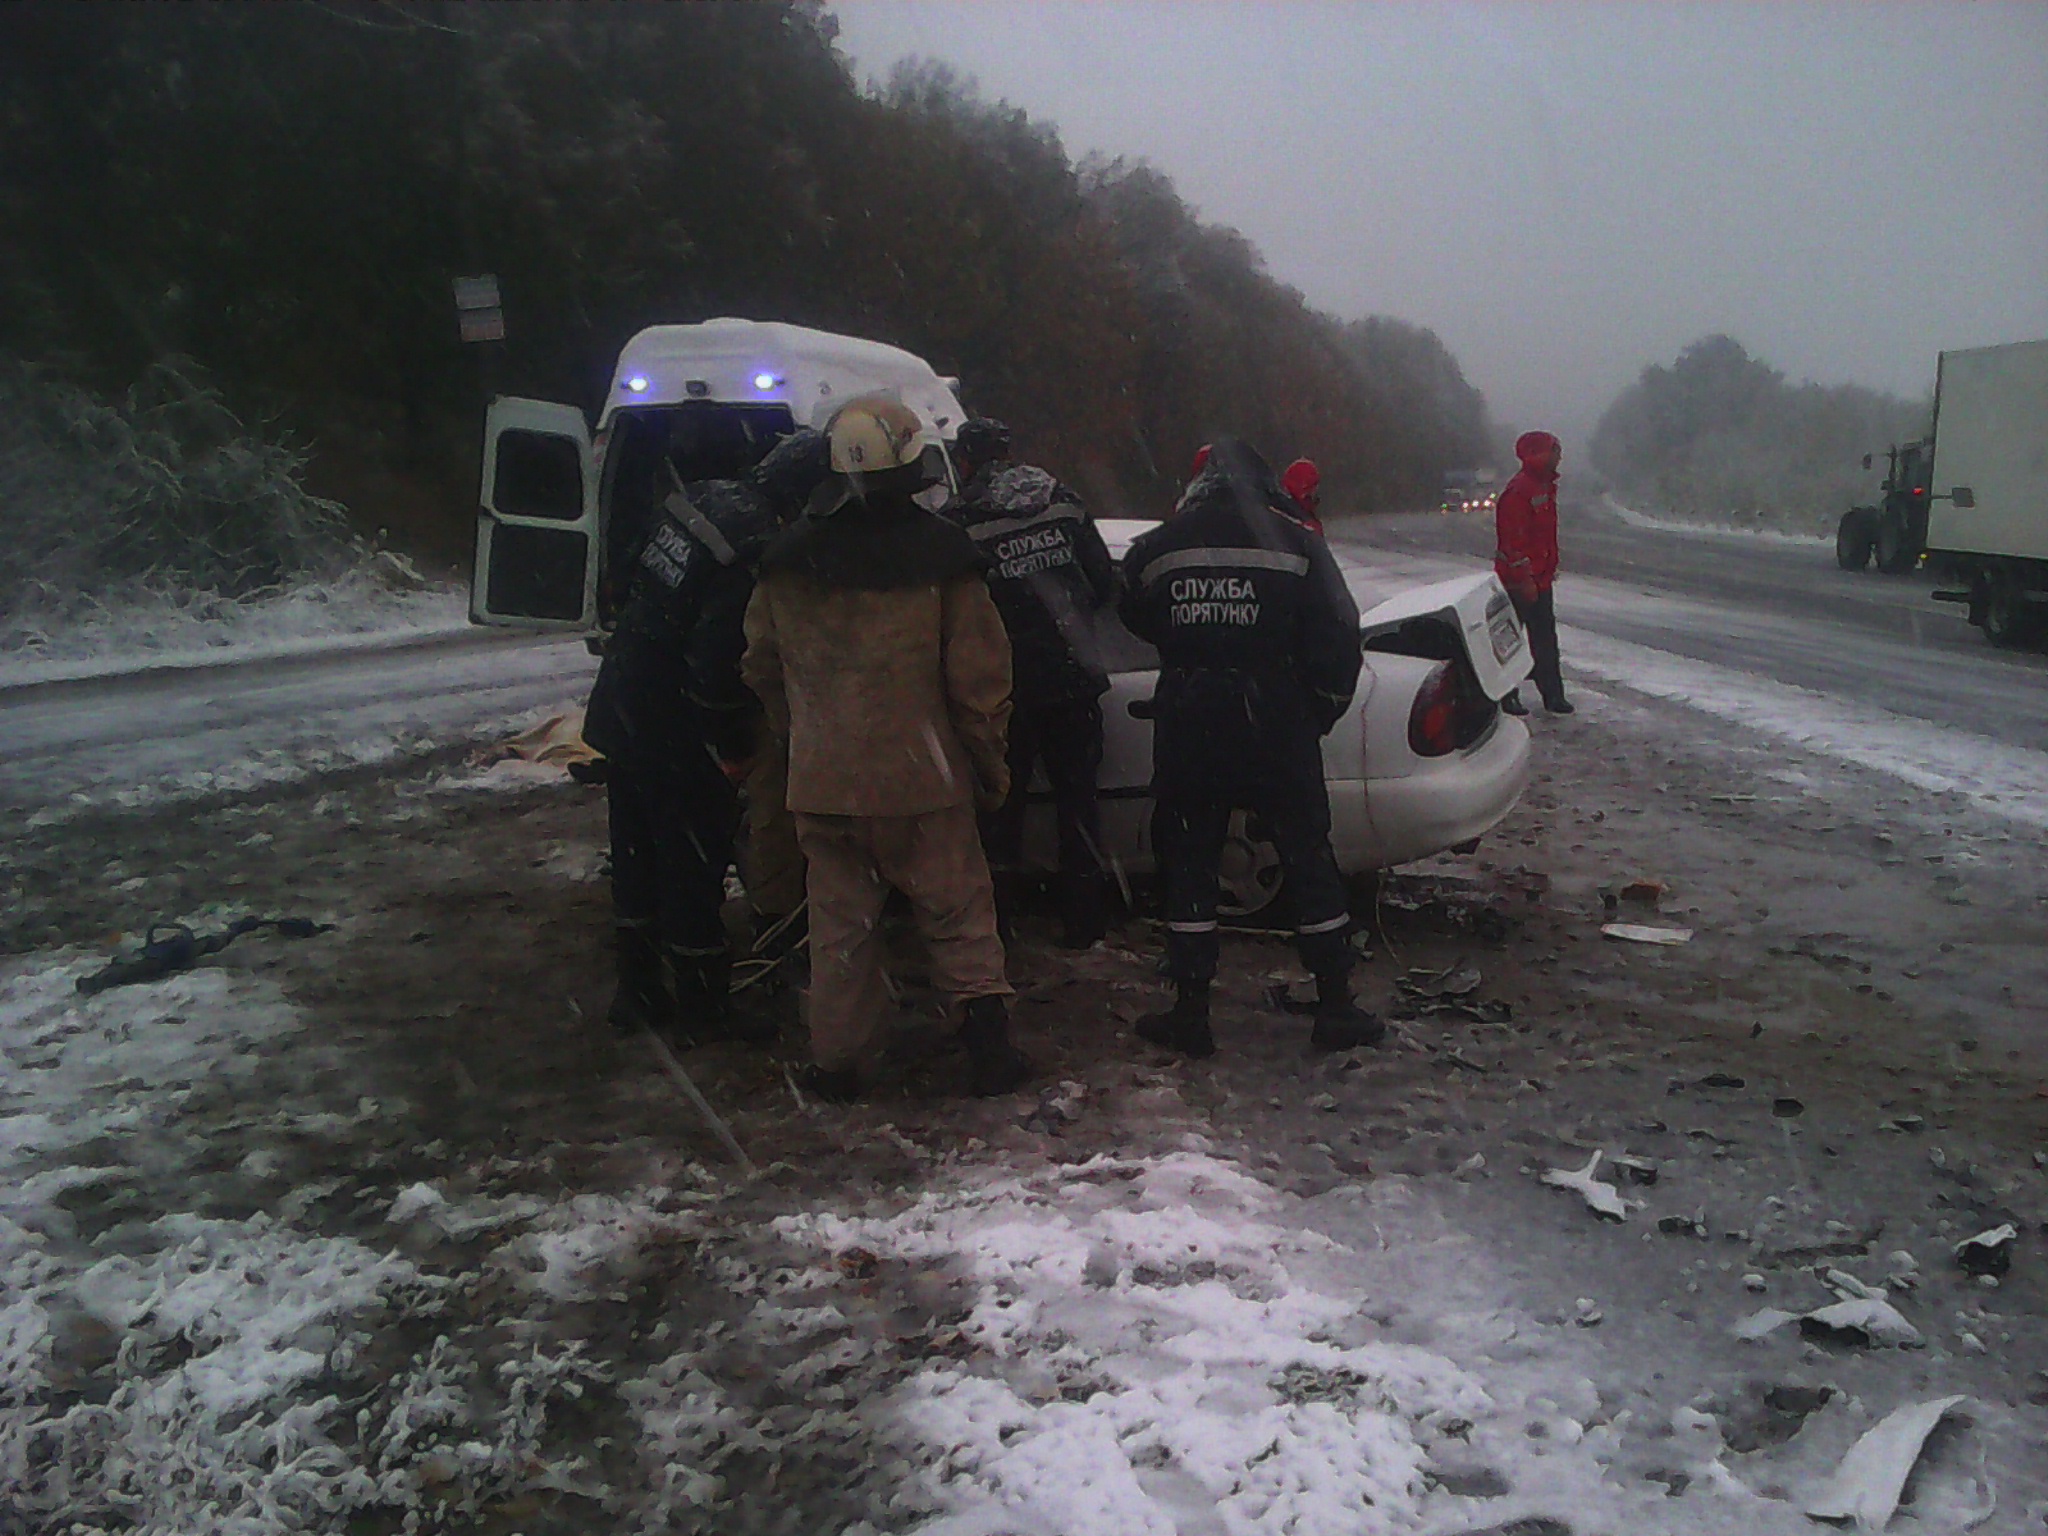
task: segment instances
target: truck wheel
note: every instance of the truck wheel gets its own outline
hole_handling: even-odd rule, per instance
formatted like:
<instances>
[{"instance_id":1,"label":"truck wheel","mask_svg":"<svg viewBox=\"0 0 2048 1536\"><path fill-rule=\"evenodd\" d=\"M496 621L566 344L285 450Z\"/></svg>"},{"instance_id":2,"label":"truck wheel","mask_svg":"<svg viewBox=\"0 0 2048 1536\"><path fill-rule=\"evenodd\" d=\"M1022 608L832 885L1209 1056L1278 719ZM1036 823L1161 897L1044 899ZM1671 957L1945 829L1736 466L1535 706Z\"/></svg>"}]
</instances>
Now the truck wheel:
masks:
<instances>
[{"instance_id":1,"label":"truck wheel","mask_svg":"<svg viewBox=\"0 0 2048 1536\"><path fill-rule=\"evenodd\" d=\"M1861 572L1868 566L1872 550L1872 540L1865 509L1851 508L1843 514L1838 524L1836 544L1836 555L1838 566L1845 571Z\"/></svg>"},{"instance_id":2,"label":"truck wheel","mask_svg":"<svg viewBox=\"0 0 2048 1536\"><path fill-rule=\"evenodd\" d=\"M1991 577L1983 594L1981 627L1990 643L2003 648L2018 648L2027 645L2037 632L2034 615L2019 583L2010 576L1997 574Z\"/></svg>"},{"instance_id":3,"label":"truck wheel","mask_svg":"<svg viewBox=\"0 0 2048 1536\"><path fill-rule=\"evenodd\" d=\"M1878 516L1875 537L1875 553L1878 570L1886 574L1902 574L1911 570L1917 562L1920 552L1911 537L1911 532L1905 517L1888 509Z\"/></svg>"}]
</instances>

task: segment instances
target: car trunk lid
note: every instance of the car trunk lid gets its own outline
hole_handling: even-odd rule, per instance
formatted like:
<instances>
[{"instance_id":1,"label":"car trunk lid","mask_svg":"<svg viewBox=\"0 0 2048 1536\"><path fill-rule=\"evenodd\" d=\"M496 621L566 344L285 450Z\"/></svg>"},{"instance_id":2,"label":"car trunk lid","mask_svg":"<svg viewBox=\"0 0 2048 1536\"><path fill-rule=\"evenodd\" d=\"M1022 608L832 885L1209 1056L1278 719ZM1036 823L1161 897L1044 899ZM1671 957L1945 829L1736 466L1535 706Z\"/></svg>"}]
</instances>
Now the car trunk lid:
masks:
<instances>
[{"instance_id":1,"label":"car trunk lid","mask_svg":"<svg viewBox=\"0 0 2048 1536\"><path fill-rule=\"evenodd\" d=\"M1346 560L1345 573L1361 609L1361 628L1369 648L1402 651L1401 636L1423 629L1454 638L1478 684L1489 698L1498 700L1530 674L1531 662L1526 640L1507 593L1492 573L1466 571L1415 584L1413 576L1399 576L1382 568L1364 568ZM1414 653L1440 655L1434 645Z\"/></svg>"}]
</instances>

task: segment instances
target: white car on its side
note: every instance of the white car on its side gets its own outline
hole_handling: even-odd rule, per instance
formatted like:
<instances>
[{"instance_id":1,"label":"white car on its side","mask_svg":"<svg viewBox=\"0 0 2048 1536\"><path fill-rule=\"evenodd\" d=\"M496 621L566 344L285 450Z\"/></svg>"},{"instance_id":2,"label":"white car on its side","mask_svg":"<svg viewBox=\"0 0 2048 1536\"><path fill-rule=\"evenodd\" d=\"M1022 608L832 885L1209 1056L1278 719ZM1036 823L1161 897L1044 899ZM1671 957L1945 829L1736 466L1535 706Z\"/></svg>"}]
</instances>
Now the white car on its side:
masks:
<instances>
[{"instance_id":1,"label":"white car on its side","mask_svg":"<svg viewBox=\"0 0 2048 1536\"><path fill-rule=\"evenodd\" d=\"M1530 673L1529 651L1508 596L1492 572L1440 568L1417 575L1413 561L1377 563L1366 553L1333 547L1359 607L1366 651L1356 698L1322 745L1337 860L1347 875L1376 870L1469 845L1497 824L1516 804L1529 775L1530 737L1522 721L1499 711L1498 700ZM1100 780L1106 852L1127 873L1154 869L1151 829L1152 727L1148 709L1157 681L1157 653L1106 615L1098 637L1111 670L1111 688L1104 698L1105 752ZM1243 917L1272 905L1283 886L1279 855L1252 817L1241 812L1233 821L1222 867L1225 914ZM1045 802L1027 824L1027 859L1049 870L1056 860L1049 791L1035 783ZM1153 522L1103 519L1098 526L1118 559Z\"/></svg>"}]
</instances>

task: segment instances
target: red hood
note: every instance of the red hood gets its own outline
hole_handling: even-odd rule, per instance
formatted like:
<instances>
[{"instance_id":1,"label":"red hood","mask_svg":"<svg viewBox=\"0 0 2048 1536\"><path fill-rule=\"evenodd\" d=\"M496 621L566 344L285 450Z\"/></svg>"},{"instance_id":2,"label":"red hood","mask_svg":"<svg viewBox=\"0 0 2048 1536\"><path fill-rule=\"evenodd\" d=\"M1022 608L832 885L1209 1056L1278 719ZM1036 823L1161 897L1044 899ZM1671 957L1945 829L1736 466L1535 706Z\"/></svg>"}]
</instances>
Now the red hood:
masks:
<instances>
[{"instance_id":1,"label":"red hood","mask_svg":"<svg viewBox=\"0 0 2048 1536\"><path fill-rule=\"evenodd\" d=\"M1318 467L1311 461L1304 458L1295 461L1287 467L1282 476L1282 486L1291 498L1306 510L1319 488L1320 478Z\"/></svg>"},{"instance_id":2,"label":"red hood","mask_svg":"<svg viewBox=\"0 0 2048 1536\"><path fill-rule=\"evenodd\" d=\"M1559 446L1559 440L1551 433L1538 430L1521 433L1514 446L1516 455L1523 467L1533 473L1547 473L1540 461L1554 448Z\"/></svg>"}]
</instances>

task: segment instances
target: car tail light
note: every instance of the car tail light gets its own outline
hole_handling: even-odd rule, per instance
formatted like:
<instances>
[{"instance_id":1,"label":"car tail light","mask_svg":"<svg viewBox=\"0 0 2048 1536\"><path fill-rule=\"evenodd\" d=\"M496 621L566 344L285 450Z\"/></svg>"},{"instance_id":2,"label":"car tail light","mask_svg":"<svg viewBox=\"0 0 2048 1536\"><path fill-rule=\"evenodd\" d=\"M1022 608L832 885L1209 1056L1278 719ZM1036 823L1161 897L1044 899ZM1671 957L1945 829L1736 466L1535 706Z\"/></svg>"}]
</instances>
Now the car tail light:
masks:
<instances>
[{"instance_id":1,"label":"car tail light","mask_svg":"<svg viewBox=\"0 0 2048 1536\"><path fill-rule=\"evenodd\" d=\"M1439 662L1425 679L1411 708L1408 736L1411 750L1419 757L1441 757L1473 745L1485 735L1498 716L1498 706L1480 689L1465 667L1449 662Z\"/></svg>"},{"instance_id":2,"label":"car tail light","mask_svg":"<svg viewBox=\"0 0 2048 1536\"><path fill-rule=\"evenodd\" d=\"M1411 750L1419 757L1440 757L1457 749L1457 693L1455 672L1448 663L1439 663L1432 670L1417 693L1410 715L1408 735Z\"/></svg>"}]
</instances>

